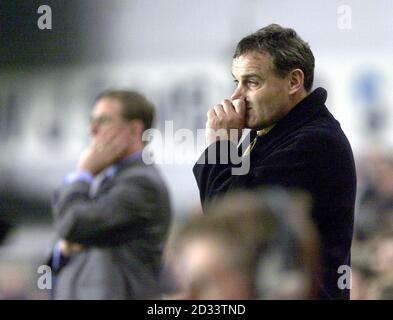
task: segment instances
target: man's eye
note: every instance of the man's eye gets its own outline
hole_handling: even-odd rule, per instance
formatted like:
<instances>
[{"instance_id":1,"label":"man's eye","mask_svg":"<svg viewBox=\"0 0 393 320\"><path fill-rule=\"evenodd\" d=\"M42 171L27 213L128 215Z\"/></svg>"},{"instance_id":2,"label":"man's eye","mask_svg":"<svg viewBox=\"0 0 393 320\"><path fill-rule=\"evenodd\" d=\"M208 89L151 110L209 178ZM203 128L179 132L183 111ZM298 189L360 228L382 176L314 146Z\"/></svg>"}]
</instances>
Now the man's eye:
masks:
<instances>
[{"instance_id":1,"label":"man's eye","mask_svg":"<svg viewBox=\"0 0 393 320\"><path fill-rule=\"evenodd\" d=\"M237 85L238 85L239 81L237 80L233 80L234 84Z\"/></svg>"},{"instance_id":2,"label":"man's eye","mask_svg":"<svg viewBox=\"0 0 393 320\"><path fill-rule=\"evenodd\" d=\"M110 118L106 117L100 117L96 118L91 118L91 123L95 123L97 125L103 125L110 122L111 120Z\"/></svg>"},{"instance_id":3,"label":"man's eye","mask_svg":"<svg viewBox=\"0 0 393 320\"><path fill-rule=\"evenodd\" d=\"M258 85L258 82L250 80L249 82L248 80L248 84L252 86Z\"/></svg>"}]
</instances>

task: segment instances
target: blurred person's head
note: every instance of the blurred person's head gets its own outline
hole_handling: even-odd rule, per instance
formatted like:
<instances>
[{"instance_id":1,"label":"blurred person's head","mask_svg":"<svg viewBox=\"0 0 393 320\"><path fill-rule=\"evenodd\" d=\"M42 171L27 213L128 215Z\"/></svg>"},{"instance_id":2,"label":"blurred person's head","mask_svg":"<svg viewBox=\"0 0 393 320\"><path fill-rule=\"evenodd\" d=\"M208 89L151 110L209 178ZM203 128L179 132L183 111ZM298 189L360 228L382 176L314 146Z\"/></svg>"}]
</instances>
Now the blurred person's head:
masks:
<instances>
[{"instance_id":1,"label":"blurred person's head","mask_svg":"<svg viewBox=\"0 0 393 320\"><path fill-rule=\"evenodd\" d=\"M380 274L384 274L393 273L393 231L388 232L380 231L380 233L376 235L373 241L373 256L371 260L373 270Z\"/></svg>"},{"instance_id":2,"label":"blurred person's head","mask_svg":"<svg viewBox=\"0 0 393 320\"><path fill-rule=\"evenodd\" d=\"M113 127L123 128L130 131L130 142L127 154L137 151L143 148L142 136L144 131L151 128L155 112L153 104L149 101L141 94L135 91L119 90L106 90L97 97L91 114L90 133L92 140L99 134L102 134L106 128Z\"/></svg>"},{"instance_id":3,"label":"blurred person's head","mask_svg":"<svg viewBox=\"0 0 393 320\"><path fill-rule=\"evenodd\" d=\"M180 254L181 264L180 279L179 283L183 293L180 297L184 299L198 299L202 300L219 299L229 300L236 299L252 299L253 297L250 287L250 278L242 263L236 254L237 250L228 246L226 240L222 239L220 235L211 235L200 236L187 240Z\"/></svg>"},{"instance_id":4,"label":"blurred person's head","mask_svg":"<svg viewBox=\"0 0 393 320\"><path fill-rule=\"evenodd\" d=\"M246 127L258 130L273 125L281 119L301 100L311 91L314 77L314 57L308 44L301 39L293 29L282 27L276 24L271 24L245 37L238 43L233 57L232 70L236 87L231 97L232 100L239 99L244 100L247 108L246 117Z\"/></svg>"},{"instance_id":5,"label":"blurred person's head","mask_svg":"<svg viewBox=\"0 0 393 320\"><path fill-rule=\"evenodd\" d=\"M269 245L258 251L258 262L256 272L257 295L258 299L316 299L320 284L320 273L319 240L317 230L311 219L311 212L312 204L311 197L306 193L298 191L289 192L282 189L272 189L263 191L263 200L266 206L274 213L277 220L275 230L269 239Z\"/></svg>"},{"instance_id":6,"label":"blurred person's head","mask_svg":"<svg viewBox=\"0 0 393 320\"><path fill-rule=\"evenodd\" d=\"M316 236L312 227L308 225L302 228L303 239L299 239L297 232L291 229L298 227L287 225L291 222L286 221L286 215L298 215L298 209L294 203L286 207L285 218L272 207L267 198L272 197L273 193L264 196L268 191L259 193L238 193L230 194L218 200L206 208L206 216L195 216L182 227L171 241L177 255L178 274L180 289L183 293L182 298L189 299L285 299L308 298L313 295L311 276L316 270ZM268 280L261 269L270 267L265 259L272 260L276 268L269 277L284 272L291 275L286 278L284 283L273 283ZM284 239L291 239L292 243L280 240ZM279 197L272 202L283 200ZM291 287L287 290L289 282ZM307 206L302 206L305 211ZM307 244L302 242L307 239ZM275 253L279 254L278 260Z\"/></svg>"}]
</instances>

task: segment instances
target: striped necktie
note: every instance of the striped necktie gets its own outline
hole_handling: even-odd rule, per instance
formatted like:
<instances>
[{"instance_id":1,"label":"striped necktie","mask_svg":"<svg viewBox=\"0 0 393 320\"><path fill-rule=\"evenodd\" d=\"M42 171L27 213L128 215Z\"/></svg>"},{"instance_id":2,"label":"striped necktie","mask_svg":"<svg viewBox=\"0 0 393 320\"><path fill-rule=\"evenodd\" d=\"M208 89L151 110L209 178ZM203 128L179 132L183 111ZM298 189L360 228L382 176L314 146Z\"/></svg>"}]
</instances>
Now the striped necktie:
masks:
<instances>
[{"instance_id":1,"label":"striped necktie","mask_svg":"<svg viewBox=\"0 0 393 320\"><path fill-rule=\"evenodd\" d=\"M248 156L251 152L255 146L258 139L260 137L266 134L272 129L274 125L271 126L267 128L261 129L263 130L258 130L256 135L254 139L249 145L246 149L243 154L243 157Z\"/></svg>"}]
</instances>

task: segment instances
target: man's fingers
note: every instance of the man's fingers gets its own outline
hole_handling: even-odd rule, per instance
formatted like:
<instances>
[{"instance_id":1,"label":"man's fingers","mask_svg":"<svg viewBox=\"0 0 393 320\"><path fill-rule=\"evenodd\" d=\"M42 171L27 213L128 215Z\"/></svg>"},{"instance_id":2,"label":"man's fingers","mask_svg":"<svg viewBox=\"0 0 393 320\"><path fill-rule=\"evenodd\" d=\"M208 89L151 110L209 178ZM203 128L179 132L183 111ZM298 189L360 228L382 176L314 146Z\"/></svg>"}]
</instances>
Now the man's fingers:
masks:
<instances>
[{"instance_id":1,"label":"man's fingers","mask_svg":"<svg viewBox=\"0 0 393 320\"><path fill-rule=\"evenodd\" d=\"M216 114L214 108L212 108L208 110L207 115L208 119L213 118L218 116Z\"/></svg>"},{"instance_id":2,"label":"man's fingers","mask_svg":"<svg viewBox=\"0 0 393 320\"><path fill-rule=\"evenodd\" d=\"M221 103L216 105L208 111L207 116L206 128L211 130L206 130L206 140L208 144L212 143L218 139L230 139L237 143L238 141L238 134L231 133L232 129L236 129L236 133L238 133L240 129L244 128L244 121L245 113L246 109L244 101L237 101L234 103L228 99L224 99ZM225 133L224 134L217 136L218 131Z\"/></svg>"},{"instance_id":3,"label":"man's fingers","mask_svg":"<svg viewBox=\"0 0 393 320\"><path fill-rule=\"evenodd\" d=\"M110 127L103 131L100 136L97 136L94 141L94 146L95 151L100 152L106 151L107 152L112 152L117 150L118 146L122 146L128 144L130 132L125 128Z\"/></svg>"},{"instance_id":4,"label":"man's fingers","mask_svg":"<svg viewBox=\"0 0 393 320\"><path fill-rule=\"evenodd\" d=\"M111 126L102 131L102 133L99 138L101 139L103 143L109 142L113 139L118 135L120 130L119 129L118 127Z\"/></svg>"},{"instance_id":5,"label":"man's fingers","mask_svg":"<svg viewBox=\"0 0 393 320\"><path fill-rule=\"evenodd\" d=\"M219 119L222 119L226 117L226 112L225 112L223 107L220 103L219 105L214 106L214 109L216 114Z\"/></svg>"},{"instance_id":6,"label":"man's fingers","mask_svg":"<svg viewBox=\"0 0 393 320\"><path fill-rule=\"evenodd\" d=\"M244 100L242 99L236 99L232 101L233 107L234 105L235 110L239 115L244 116L245 116L246 110L246 105Z\"/></svg>"},{"instance_id":7,"label":"man's fingers","mask_svg":"<svg viewBox=\"0 0 393 320\"><path fill-rule=\"evenodd\" d=\"M123 130L123 127L116 126L112 125L110 125L100 130L100 131L95 138L96 141L102 144L106 145L108 144L118 136L120 135Z\"/></svg>"},{"instance_id":8,"label":"man's fingers","mask_svg":"<svg viewBox=\"0 0 393 320\"><path fill-rule=\"evenodd\" d=\"M231 101L227 99L226 99L222 101L222 105L224 110L226 113L227 114L231 114L235 112L235 111L234 107Z\"/></svg>"},{"instance_id":9,"label":"man's fingers","mask_svg":"<svg viewBox=\"0 0 393 320\"><path fill-rule=\"evenodd\" d=\"M113 143L114 152L118 155L118 156L123 154L127 149L129 147L130 139L130 133L126 130L125 130L118 135L112 143Z\"/></svg>"}]
</instances>

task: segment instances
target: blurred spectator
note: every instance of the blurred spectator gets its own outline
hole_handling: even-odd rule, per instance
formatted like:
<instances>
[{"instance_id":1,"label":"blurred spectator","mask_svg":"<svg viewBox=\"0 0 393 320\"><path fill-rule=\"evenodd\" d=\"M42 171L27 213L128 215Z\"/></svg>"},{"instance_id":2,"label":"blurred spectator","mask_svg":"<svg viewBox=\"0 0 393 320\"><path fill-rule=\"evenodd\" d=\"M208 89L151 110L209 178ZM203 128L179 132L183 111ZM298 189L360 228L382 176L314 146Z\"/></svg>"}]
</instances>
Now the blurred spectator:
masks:
<instances>
[{"instance_id":1,"label":"blurred spectator","mask_svg":"<svg viewBox=\"0 0 393 320\"><path fill-rule=\"evenodd\" d=\"M161 255L170 224L170 208L168 192L159 172L154 166L145 164L142 160L142 152L144 145L142 138L143 132L151 127L155 108L139 93L132 91L106 91L97 98L92 114L90 129L91 143L79 159L78 170L67 176L64 183L55 194L53 209L56 231L60 239L54 249L51 259L51 266L58 274L54 298L59 299L144 299L156 297L158 293L158 276L161 263Z\"/></svg>"},{"instance_id":2,"label":"blurred spectator","mask_svg":"<svg viewBox=\"0 0 393 320\"><path fill-rule=\"evenodd\" d=\"M174 277L178 282L177 292L170 297L181 299L304 299L316 297L316 278L318 273L317 240L316 232L308 218L309 210L308 198L299 193L288 194L282 190L275 189L271 191L265 190L261 193L238 193L228 194L207 208L208 216L195 216L180 227L169 243L172 258L171 265L175 267Z\"/></svg>"},{"instance_id":3,"label":"blurred spectator","mask_svg":"<svg viewBox=\"0 0 393 320\"><path fill-rule=\"evenodd\" d=\"M352 251L353 262L352 275L352 284L351 299L356 300L383 299L393 299L392 291L393 285L393 227L392 218L385 218L386 224L376 224L374 229L370 229L366 238L361 238L361 241L355 241Z\"/></svg>"},{"instance_id":4,"label":"blurred spectator","mask_svg":"<svg viewBox=\"0 0 393 320\"><path fill-rule=\"evenodd\" d=\"M359 185L358 206L355 223L355 238L360 241L364 240L368 240L372 238L380 228L387 224L391 218L393 211L393 156L380 148L372 147L363 157L359 157L358 165L359 171Z\"/></svg>"}]
</instances>

